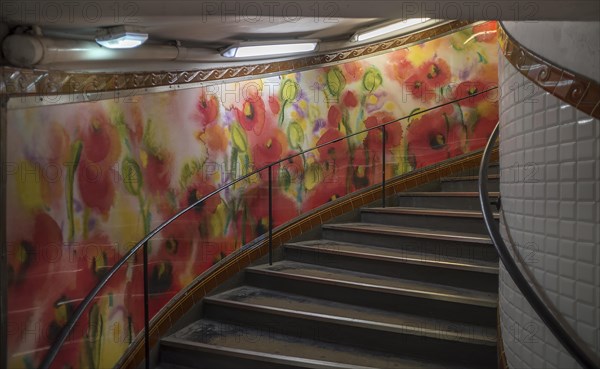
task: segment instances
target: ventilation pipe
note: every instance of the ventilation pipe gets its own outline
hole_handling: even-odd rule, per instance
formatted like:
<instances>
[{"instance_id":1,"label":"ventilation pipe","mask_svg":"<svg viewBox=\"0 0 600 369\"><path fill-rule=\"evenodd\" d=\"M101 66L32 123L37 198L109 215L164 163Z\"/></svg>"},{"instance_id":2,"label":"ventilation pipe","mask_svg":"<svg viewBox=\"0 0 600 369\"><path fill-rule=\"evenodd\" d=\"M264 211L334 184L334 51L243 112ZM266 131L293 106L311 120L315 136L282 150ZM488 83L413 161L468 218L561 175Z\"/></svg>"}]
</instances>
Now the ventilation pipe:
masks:
<instances>
[{"instance_id":1,"label":"ventilation pipe","mask_svg":"<svg viewBox=\"0 0 600 369\"><path fill-rule=\"evenodd\" d=\"M130 49L110 49L102 47L93 41L50 38L27 34L13 34L5 38L2 44L2 49L4 56L9 63L16 66L29 68L64 63L110 61L151 61L155 62L168 61L198 62L218 55L215 49L187 48L177 45L144 45Z\"/></svg>"}]
</instances>

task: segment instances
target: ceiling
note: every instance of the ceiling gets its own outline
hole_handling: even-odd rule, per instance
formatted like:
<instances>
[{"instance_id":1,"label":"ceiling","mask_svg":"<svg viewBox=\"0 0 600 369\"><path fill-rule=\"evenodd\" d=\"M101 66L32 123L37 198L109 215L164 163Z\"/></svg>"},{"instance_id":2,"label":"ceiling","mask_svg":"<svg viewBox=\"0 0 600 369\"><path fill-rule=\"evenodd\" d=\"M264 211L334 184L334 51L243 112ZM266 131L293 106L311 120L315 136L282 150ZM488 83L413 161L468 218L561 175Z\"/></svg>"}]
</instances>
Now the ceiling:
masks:
<instances>
[{"instance_id":1,"label":"ceiling","mask_svg":"<svg viewBox=\"0 0 600 369\"><path fill-rule=\"evenodd\" d=\"M467 2L370 0L323 1L305 0L292 1L286 0L244 1L240 0L208 1L177 0L97 1L80 0L76 2L15 0L3 0L0 9L0 40L7 34L19 32L37 25L45 38L88 41L92 44L97 30L111 26L125 24L139 28L150 35L147 45L168 45L177 42L184 47L194 50L202 50L203 54L195 62L226 64L232 62L217 55L219 50L239 41L277 39L320 39L322 47L321 51L348 47L354 45L347 41L356 30L392 19L418 18L486 20L491 19L516 20L540 20L549 19L597 21L600 17L600 2L583 0L561 1L524 1L504 0ZM155 68L158 66L141 63L136 68ZM61 68L77 69L76 62ZM391 34L386 37L393 37L399 34Z\"/></svg>"}]
</instances>

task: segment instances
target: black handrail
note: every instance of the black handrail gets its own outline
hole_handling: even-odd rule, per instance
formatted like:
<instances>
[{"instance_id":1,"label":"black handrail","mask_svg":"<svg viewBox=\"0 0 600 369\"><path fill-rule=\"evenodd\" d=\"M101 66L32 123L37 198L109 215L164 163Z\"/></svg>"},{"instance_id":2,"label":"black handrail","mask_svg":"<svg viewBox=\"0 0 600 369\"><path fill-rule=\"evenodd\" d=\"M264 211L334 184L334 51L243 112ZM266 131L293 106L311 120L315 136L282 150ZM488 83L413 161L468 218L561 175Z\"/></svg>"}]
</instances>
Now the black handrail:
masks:
<instances>
[{"instance_id":1,"label":"black handrail","mask_svg":"<svg viewBox=\"0 0 600 369\"><path fill-rule=\"evenodd\" d=\"M145 366L149 369L149 354L150 350L148 304L148 278L147 271L148 265L147 248L147 242L162 230L185 213L196 207L209 198L226 189L266 169L269 171L269 261L272 264L272 167L298 156L320 148L378 128L382 130L382 143L383 159L385 162L385 127L396 122L440 108L444 106L460 102L497 89L497 87L492 87L483 91L422 110L417 111L403 117L356 132L347 135L296 153L284 158L263 166L232 181L216 189L184 208L150 232L132 248L116 263L106 272L96 286L91 290L77 307L68 321L62 329L60 333L49 349L41 363L38 369L49 369L60 349L91 302L119 269L136 253L143 247L144 284L145 322L144 336L145 344ZM382 172L382 203L385 207L385 167Z\"/></svg>"},{"instance_id":2,"label":"black handrail","mask_svg":"<svg viewBox=\"0 0 600 369\"><path fill-rule=\"evenodd\" d=\"M487 186L488 171L489 161L494 144L498 137L499 133L499 124L497 124L487 144L483 154L479 171L479 178L478 182L480 203L485 223L491 238L501 260L510 276L526 299L531 306L557 339L582 367L588 369L600 369L599 367L585 350L568 332L568 331L533 288L522 273L503 240L493 216Z\"/></svg>"}]
</instances>

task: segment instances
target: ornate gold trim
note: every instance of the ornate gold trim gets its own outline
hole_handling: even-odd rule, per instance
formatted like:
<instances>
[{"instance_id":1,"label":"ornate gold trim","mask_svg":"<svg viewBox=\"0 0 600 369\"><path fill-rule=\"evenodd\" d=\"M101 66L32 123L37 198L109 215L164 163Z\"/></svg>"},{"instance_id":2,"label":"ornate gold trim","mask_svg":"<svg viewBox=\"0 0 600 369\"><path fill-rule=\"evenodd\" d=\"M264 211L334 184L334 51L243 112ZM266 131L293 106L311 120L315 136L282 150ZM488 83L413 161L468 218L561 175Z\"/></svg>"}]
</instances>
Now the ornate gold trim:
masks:
<instances>
[{"instance_id":1,"label":"ornate gold trim","mask_svg":"<svg viewBox=\"0 0 600 369\"><path fill-rule=\"evenodd\" d=\"M591 79L563 68L536 54L519 43L503 27L498 21L498 40L504 56L519 72L540 87L554 96L583 112L595 118L600 120L600 84Z\"/></svg>"},{"instance_id":2,"label":"ornate gold trim","mask_svg":"<svg viewBox=\"0 0 600 369\"><path fill-rule=\"evenodd\" d=\"M198 278L187 288L174 297L168 305L163 308L151 322L150 337L151 347L154 347L161 337L165 335L177 321L205 296L216 287L260 258L266 255L268 251L268 240L264 239L253 246L233 254L223 265L219 266ZM376 185L364 191L354 193L326 205L306 215L276 231L273 235L273 247L278 247L298 236L338 216L371 203L381 198L381 185ZM479 167L483 151L477 151L428 168L411 172L389 181L386 185L386 195L389 196L462 171ZM143 335L139 334L115 368L136 369L144 360L144 344ZM497 146L492 153L492 160L498 160L499 151Z\"/></svg>"},{"instance_id":3,"label":"ornate gold trim","mask_svg":"<svg viewBox=\"0 0 600 369\"><path fill-rule=\"evenodd\" d=\"M291 60L223 68L167 72L117 73L76 73L19 68L6 66L1 68L0 95L7 94L11 96L31 96L77 94L90 95L96 93L164 87L179 88L183 85L199 84L208 82L255 77L264 75L283 74L287 72L302 70L346 61L388 51L401 47L405 47L457 31L473 24L473 22L457 20L407 35L387 40L340 51L333 52Z\"/></svg>"}]
</instances>

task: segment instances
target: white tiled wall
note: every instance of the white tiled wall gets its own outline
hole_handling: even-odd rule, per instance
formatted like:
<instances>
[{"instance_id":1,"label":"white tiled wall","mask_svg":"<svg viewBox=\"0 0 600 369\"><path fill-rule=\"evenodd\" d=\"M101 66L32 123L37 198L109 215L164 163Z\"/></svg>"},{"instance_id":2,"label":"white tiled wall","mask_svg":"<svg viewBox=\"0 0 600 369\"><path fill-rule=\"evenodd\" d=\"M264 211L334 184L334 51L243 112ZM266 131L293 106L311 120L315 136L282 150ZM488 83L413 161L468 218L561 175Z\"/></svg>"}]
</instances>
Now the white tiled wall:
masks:
<instances>
[{"instance_id":1,"label":"white tiled wall","mask_svg":"<svg viewBox=\"0 0 600 369\"><path fill-rule=\"evenodd\" d=\"M559 312L598 358L600 353L600 121L591 118L537 87L519 73L502 55L499 66L501 91L500 112L500 156L502 205L506 219L501 228L507 227L525 266L540 290L544 291L548 300ZM548 330L525 300L503 268L500 270L500 317L508 364L511 369L532 368L555 368L566 369L579 367ZM508 235L503 231L504 240L508 242Z\"/></svg>"}]
</instances>

